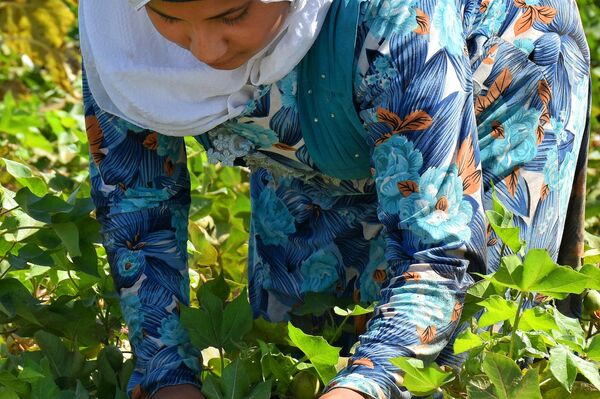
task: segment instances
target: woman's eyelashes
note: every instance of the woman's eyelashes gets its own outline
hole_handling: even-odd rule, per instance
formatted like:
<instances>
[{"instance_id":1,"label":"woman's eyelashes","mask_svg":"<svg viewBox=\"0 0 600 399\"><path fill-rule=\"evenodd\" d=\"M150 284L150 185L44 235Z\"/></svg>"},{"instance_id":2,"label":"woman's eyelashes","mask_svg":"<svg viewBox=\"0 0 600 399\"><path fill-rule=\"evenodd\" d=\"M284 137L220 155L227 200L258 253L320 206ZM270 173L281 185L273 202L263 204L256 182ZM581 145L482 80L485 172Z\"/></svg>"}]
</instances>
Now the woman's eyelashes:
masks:
<instances>
[{"instance_id":1,"label":"woman's eyelashes","mask_svg":"<svg viewBox=\"0 0 600 399\"><path fill-rule=\"evenodd\" d=\"M225 16L218 18L219 21L227 25L232 26L240 22L248 15L249 11L249 7L246 7L236 13L238 14L232 17L230 16ZM159 13L157 13L162 20L169 24L177 23L182 20L177 18L172 17Z\"/></svg>"},{"instance_id":2,"label":"woman's eyelashes","mask_svg":"<svg viewBox=\"0 0 600 399\"><path fill-rule=\"evenodd\" d=\"M248 15L249 11L249 7L246 7L237 15L233 17L225 16L227 17L221 17L220 20L224 23L231 26L236 24L240 22Z\"/></svg>"}]
</instances>

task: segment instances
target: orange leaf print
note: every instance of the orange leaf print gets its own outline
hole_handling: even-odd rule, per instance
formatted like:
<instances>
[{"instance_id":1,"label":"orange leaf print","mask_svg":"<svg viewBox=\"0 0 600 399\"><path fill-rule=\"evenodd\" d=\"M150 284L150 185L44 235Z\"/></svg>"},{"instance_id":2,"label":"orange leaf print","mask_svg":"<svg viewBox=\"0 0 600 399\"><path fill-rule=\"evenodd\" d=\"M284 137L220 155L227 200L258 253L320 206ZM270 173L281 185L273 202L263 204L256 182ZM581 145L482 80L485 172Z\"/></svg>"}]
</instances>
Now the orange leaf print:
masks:
<instances>
[{"instance_id":1,"label":"orange leaf print","mask_svg":"<svg viewBox=\"0 0 600 399\"><path fill-rule=\"evenodd\" d=\"M384 142L395 134L405 131L425 130L431 126L432 122L432 117L423 110L416 111L410 114L403 120L399 116L392 112L382 108L378 108L377 113L378 121L388 124L393 129L392 133L386 133L374 143L378 145Z\"/></svg>"},{"instance_id":2,"label":"orange leaf print","mask_svg":"<svg viewBox=\"0 0 600 399\"><path fill-rule=\"evenodd\" d=\"M492 122L492 129L491 136L495 139L504 139L505 137L505 131L503 126L499 121L496 121Z\"/></svg>"},{"instance_id":3,"label":"orange leaf print","mask_svg":"<svg viewBox=\"0 0 600 399\"><path fill-rule=\"evenodd\" d=\"M370 359L366 358L361 358L355 360L351 359L349 362L349 364L354 365L362 365L372 369L374 368L374 364Z\"/></svg>"},{"instance_id":4,"label":"orange leaf print","mask_svg":"<svg viewBox=\"0 0 600 399\"><path fill-rule=\"evenodd\" d=\"M509 192L513 198L514 196L515 198L517 187L518 187L518 183L520 172L518 167L516 167L511 174L507 176L504 180Z\"/></svg>"},{"instance_id":5,"label":"orange leaf print","mask_svg":"<svg viewBox=\"0 0 600 399\"><path fill-rule=\"evenodd\" d=\"M418 26L418 27L414 29L414 32L418 34L424 35L425 34L429 34L430 25L430 21L429 17L425 12L418 8L416 10L416 19Z\"/></svg>"},{"instance_id":6,"label":"orange leaf print","mask_svg":"<svg viewBox=\"0 0 600 399\"><path fill-rule=\"evenodd\" d=\"M475 108L476 116L478 116L495 101L503 94L510 85L512 81L512 74L508 68L505 68L497 77L485 96L478 96L478 97L475 103Z\"/></svg>"},{"instance_id":7,"label":"orange leaf print","mask_svg":"<svg viewBox=\"0 0 600 399\"><path fill-rule=\"evenodd\" d=\"M538 20L542 23L547 25L551 23L554 19L557 13L557 10L551 7L547 6L533 6L537 11Z\"/></svg>"},{"instance_id":8,"label":"orange leaf print","mask_svg":"<svg viewBox=\"0 0 600 399\"><path fill-rule=\"evenodd\" d=\"M515 24L514 29L515 37L529 30L537 19L538 18L537 11L534 7L528 6L523 13L518 19Z\"/></svg>"},{"instance_id":9,"label":"orange leaf print","mask_svg":"<svg viewBox=\"0 0 600 399\"><path fill-rule=\"evenodd\" d=\"M148 135L145 139L143 143L144 147L150 150L156 150L158 147L158 141L157 134L158 133L154 132Z\"/></svg>"},{"instance_id":10,"label":"orange leaf print","mask_svg":"<svg viewBox=\"0 0 600 399\"><path fill-rule=\"evenodd\" d=\"M172 161L169 157L167 157L164 162L164 169L168 176L172 176L174 172L175 167L173 162Z\"/></svg>"},{"instance_id":11,"label":"orange leaf print","mask_svg":"<svg viewBox=\"0 0 600 399\"><path fill-rule=\"evenodd\" d=\"M474 150L472 140L472 136L470 136L462 142L457 155L458 173L463 182L463 190L465 194L473 194L480 189L481 171L476 168Z\"/></svg>"},{"instance_id":12,"label":"orange leaf print","mask_svg":"<svg viewBox=\"0 0 600 399\"><path fill-rule=\"evenodd\" d=\"M547 107L548 107L552 95L552 91L550 86L546 79L541 79L538 84L538 94L543 104Z\"/></svg>"},{"instance_id":13,"label":"orange leaf print","mask_svg":"<svg viewBox=\"0 0 600 399\"><path fill-rule=\"evenodd\" d=\"M430 343L435 337L437 329L434 325L431 325L424 329L417 327L416 330L419 335L421 343Z\"/></svg>"},{"instance_id":14,"label":"orange leaf print","mask_svg":"<svg viewBox=\"0 0 600 399\"><path fill-rule=\"evenodd\" d=\"M372 276L374 281L378 283L381 283L385 281L387 276L387 272L385 270L377 269L373 272L373 274Z\"/></svg>"},{"instance_id":15,"label":"orange leaf print","mask_svg":"<svg viewBox=\"0 0 600 399\"><path fill-rule=\"evenodd\" d=\"M524 8L529 6L526 4L526 0L515 0L515 5L519 8Z\"/></svg>"},{"instance_id":16,"label":"orange leaf print","mask_svg":"<svg viewBox=\"0 0 600 399\"><path fill-rule=\"evenodd\" d=\"M278 142L280 143L276 143L272 146L274 147L281 150L288 151L296 151L296 149L295 148L284 143Z\"/></svg>"},{"instance_id":17,"label":"orange leaf print","mask_svg":"<svg viewBox=\"0 0 600 399\"><path fill-rule=\"evenodd\" d=\"M488 241L487 246L494 246L498 243L498 239L497 238L493 238L489 240Z\"/></svg>"},{"instance_id":18,"label":"orange leaf print","mask_svg":"<svg viewBox=\"0 0 600 399\"><path fill-rule=\"evenodd\" d=\"M404 277L405 281L414 280L419 280L421 279L421 275L419 273L415 272L404 272L403 275L403 279Z\"/></svg>"},{"instance_id":19,"label":"orange leaf print","mask_svg":"<svg viewBox=\"0 0 600 399\"><path fill-rule=\"evenodd\" d=\"M462 313L463 305L462 303L457 301L454 306L452 314L451 321L455 321L459 320L461 313Z\"/></svg>"},{"instance_id":20,"label":"orange leaf print","mask_svg":"<svg viewBox=\"0 0 600 399\"><path fill-rule=\"evenodd\" d=\"M438 210L445 212L447 212L449 207L449 204L446 196L443 196L439 198L435 206L435 209Z\"/></svg>"},{"instance_id":21,"label":"orange leaf print","mask_svg":"<svg viewBox=\"0 0 600 399\"><path fill-rule=\"evenodd\" d=\"M542 201L546 199L546 198L549 194L550 190L548 185L546 184L544 184L541 189L540 196L540 201Z\"/></svg>"},{"instance_id":22,"label":"orange leaf print","mask_svg":"<svg viewBox=\"0 0 600 399\"><path fill-rule=\"evenodd\" d=\"M539 145L543 142L545 135L545 129L543 125L541 124L539 124L536 130L536 144Z\"/></svg>"},{"instance_id":23,"label":"orange leaf print","mask_svg":"<svg viewBox=\"0 0 600 399\"><path fill-rule=\"evenodd\" d=\"M379 122L383 122L387 124L392 128L394 132L397 132L402 122L402 120L399 116L392 112L382 108L377 109L377 117Z\"/></svg>"},{"instance_id":24,"label":"orange leaf print","mask_svg":"<svg viewBox=\"0 0 600 399\"><path fill-rule=\"evenodd\" d=\"M415 193L419 192L419 187L417 182L410 180L405 180L407 181L402 181L397 183L398 188L401 193L402 193L404 197L407 197L413 193Z\"/></svg>"},{"instance_id":25,"label":"orange leaf print","mask_svg":"<svg viewBox=\"0 0 600 399\"><path fill-rule=\"evenodd\" d=\"M483 0L480 5L480 11L481 13L485 13L487 10L489 4L489 0Z\"/></svg>"},{"instance_id":26,"label":"orange leaf print","mask_svg":"<svg viewBox=\"0 0 600 399\"><path fill-rule=\"evenodd\" d=\"M408 130L412 131L417 130L424 130L430 127L433 121L430 115L424 111L420 110L412 113L407 116L402 123L400 127L399 131L404 131Z\"/></svg>"},{"instance_id":27,"label":"orange leaf print","mask_svg":"<svg viewBox=\"0 0 600 399\"><path fill-rule=\"evenodd\" d=\"M101 146L103 138L103 132L101 128L95 115L92 115L85 118L86 131L91 154L94 161L96 165L100 165L105 156L101 149Z\"/></svg>"}]
</instances>

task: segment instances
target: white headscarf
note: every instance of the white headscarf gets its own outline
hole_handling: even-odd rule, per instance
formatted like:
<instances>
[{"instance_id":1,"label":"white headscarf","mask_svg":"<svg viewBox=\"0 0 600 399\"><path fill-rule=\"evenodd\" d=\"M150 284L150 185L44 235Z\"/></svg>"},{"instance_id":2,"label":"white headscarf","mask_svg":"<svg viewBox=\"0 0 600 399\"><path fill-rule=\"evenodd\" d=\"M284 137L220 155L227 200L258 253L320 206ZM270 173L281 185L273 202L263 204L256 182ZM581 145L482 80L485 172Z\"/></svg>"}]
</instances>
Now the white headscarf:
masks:
<instances>
[{"instance_id":1,"label":"white headscarf","mask_svg":"<svg viewBox=\"0 0 600 399\"><path fill-rule=\"evenodd\" d=\"M229 71L214 69L196 59L190 52L165 39L155 29L145 11L139 9L150 0L79 0L79 16L81 49L89 87L99 107L134 124L166 135L177 136L198 135L242 113L248 101L258 95L258 86L274 83L290 72L301 60L315 41L332 0L260 0L264 2L291 1L291 8L284 25L275 39L260 52L239 68Z\"/></svg>"}]
</instances>

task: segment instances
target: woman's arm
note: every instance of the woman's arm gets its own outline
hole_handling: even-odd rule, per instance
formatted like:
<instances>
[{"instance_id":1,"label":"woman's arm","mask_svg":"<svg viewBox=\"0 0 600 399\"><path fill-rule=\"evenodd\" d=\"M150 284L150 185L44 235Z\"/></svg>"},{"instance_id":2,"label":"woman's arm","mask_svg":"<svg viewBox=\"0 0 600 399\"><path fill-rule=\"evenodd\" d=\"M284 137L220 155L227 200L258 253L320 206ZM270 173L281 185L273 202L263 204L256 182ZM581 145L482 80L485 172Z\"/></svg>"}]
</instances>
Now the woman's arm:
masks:
<instances>
[{"instance_id":1,"label":"woman's arm","mask_svg":"<svg viewBox=\"0 0 600 399\"><path fill-rule=\"evenodd\" d=\"M96 207L96 216L102 227L103 244L106 250L111 273L120 301L122 313L129 331L129 339L136 357L136 367L130 379L127 390L131 398L149 397L165 386L183 384L201 385L198 377L201 361L200 352L193 348L179 321L179 303L190 304L186 246L190 192L184 139L164 136L139 128L100 110L90 93L84 71L83 87L86 125L90 150L91 195Z\"/></svg>"},{"instance_id":2,"label":"woman's arm","mask_svg":"<svg viewBox=\"0 0 600 399\"><path fill-rule=\"evenodd\" d=\"M466 289L471 281L466 269L485 273L485 222L482 204L481 168L473 103L471 72L468 58L465 52L461 18L454 1L440 0L436 2L415 1L387 9L383 7L366 18L371 28L366 41L379 43L379 47L367 53L368 62L362 66L362 113L372 150L371 163L379 201L378 215L385 228L388 279L381 290L378 306L349 365L330 382L328 388L348 388L377 399L411 397L402 384L402 372L389 362L389 357L410 356L433 362L450 340L459 322ZM330 398L340 397L332 389Z\"/></svg>"}]
</instances>

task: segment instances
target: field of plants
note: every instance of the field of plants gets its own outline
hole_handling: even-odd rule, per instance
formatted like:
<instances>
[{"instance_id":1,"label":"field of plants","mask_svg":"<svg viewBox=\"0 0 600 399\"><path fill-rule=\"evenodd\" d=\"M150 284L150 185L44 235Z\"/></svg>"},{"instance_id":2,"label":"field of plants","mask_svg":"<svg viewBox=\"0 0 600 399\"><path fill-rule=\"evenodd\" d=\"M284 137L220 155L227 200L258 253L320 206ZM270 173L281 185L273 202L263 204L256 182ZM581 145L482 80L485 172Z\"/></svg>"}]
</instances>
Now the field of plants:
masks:
<instances>
[{"instance_id":1,"label":"field of plants","mask_svg":"<svg viewBox=\"0 0 600 399\"><path fill-rule=\"evenodd\" d=\"M80 61L77 37L77 0L0 0L0 399L127 398L126 385L134 366L126 328L102 245L90 195L88 147L82 108ZM498 272L470 288L462 317L469 324L455 344L455 352L468 354L462 370L450 370L409 358L396 358L392 362L405 371L404 384L416 395L442 394L448 398L499 399L528 398L600 398L600 1L578 0L592 53L594 94L587 186L585 266L578 270L555 264L543 249L530 249L517 239L510 214L499 201L487 215L496 233L513 254L505 257ZM195 347L202 349L202 392L207 399L316 398L320 389L347 363L332 344L343 330L354 331L354 318L367 316L374 306L335 303L334 297L311 297L295 312L325 315L329 321L311 334L290 323L269 323L262 319L253 320L246 294L247 250L250 208L247 170L210 165L199 143L186 139L192 192L188 245L192 306L181 308L182 321ZM568 318L557 310L554 302L571 294L583 296L582 319ZM526 306L534 301L540 306Z\"/></svg>"}]
</instances>

